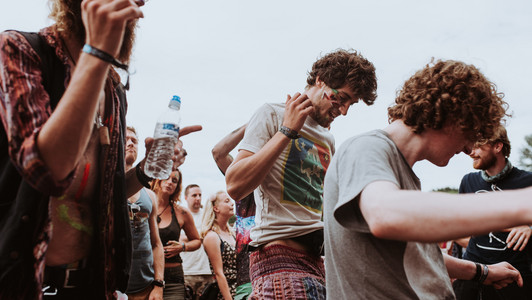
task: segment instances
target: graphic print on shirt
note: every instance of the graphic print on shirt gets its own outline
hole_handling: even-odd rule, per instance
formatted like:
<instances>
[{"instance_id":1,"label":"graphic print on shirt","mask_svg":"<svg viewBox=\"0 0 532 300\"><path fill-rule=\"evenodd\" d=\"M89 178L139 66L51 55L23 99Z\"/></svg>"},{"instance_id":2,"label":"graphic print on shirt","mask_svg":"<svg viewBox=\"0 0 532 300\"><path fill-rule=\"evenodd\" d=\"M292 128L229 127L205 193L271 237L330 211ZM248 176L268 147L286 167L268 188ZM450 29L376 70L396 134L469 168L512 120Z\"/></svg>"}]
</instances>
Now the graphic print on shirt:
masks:
<instances>
[{"instance_id":1,"label":"graphic print on shirt","mask_svg":"<svg viewBox=\"0 0 532 300\"><path fill-rule=\"evenodd\" d=\"M478 248L483 249L489 251L504 251L507 249L507 245L506 240L508 236L509 232L489 232L487 238L475 238L476 243L475 244ZM501 192L504 191L495 184L491 184L491 188L493 192ZM492 191L484 190L479 190L475 192L476 194L481 193L487 193Z\"/></svg>"},{"instance_id":2,"label":"graphic print on shirt","mask_svg":"<svg viewBox=\"0 0 532 300\"><path fill-rule=\"evenodd\" d=\"M317 213L321 213L322 207L323 184L325 173L329 165L331 157L331 153L329 148L317 142L310 140L305 137L301 137L291 141L287 158L284 164L282 180L282 188L281 203L299 205Z\"/></svg>"}]
</instances>

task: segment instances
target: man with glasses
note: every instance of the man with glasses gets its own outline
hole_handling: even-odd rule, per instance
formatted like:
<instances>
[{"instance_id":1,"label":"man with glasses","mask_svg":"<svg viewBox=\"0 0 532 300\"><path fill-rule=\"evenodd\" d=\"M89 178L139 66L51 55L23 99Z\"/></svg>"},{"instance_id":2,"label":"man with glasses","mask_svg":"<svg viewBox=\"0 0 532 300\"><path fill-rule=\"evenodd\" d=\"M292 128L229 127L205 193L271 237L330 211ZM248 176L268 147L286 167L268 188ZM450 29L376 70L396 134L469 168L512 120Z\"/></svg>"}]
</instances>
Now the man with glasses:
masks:
<instances>
[{"instance_id":1,"label":"man with glasses","mask_svg":"<svg viewBox=\"0 0 532 300\"><path fill-rule=\"evenodd\" d=\"M124 88L113 68L126 69L134 41L136 21L144 15L140 9L143 1L117 0L51 0L51 16L56 23L32 35L9 30L0 34L0 116L2 120L0 191L2 195L2 209L0 213L0 299L38 299L44 295L54 299L113 299L116 290L124 292L127 286L131 256L131 236L126 200L150 180L143 172L144 161L126 173L124 169L125 122L126 102ZM183 154L176 145L176 161L182 162ZM183 135L200 127L181 129ZM145 144L149 150L152 139Z\"/></svg>"},{"instance_id":2,"label":"man with glasses","mask_svg":"<svg viewBox=\"0 0 532 300\"><path fill-rule=\"evenodd\" d=\"M472 281L457 280L452 284L458 300L477 299L480 293L483 299L510 299L514 300L529 299L532 295L532 247L529 242L532 230L528 224L499 231L493 231L486 234L472 236L463 255L463 259L484 264L493 264L505 261L509 263L517 269L523 278L523 287L519 287L515 282L504 288L498 290L491 286L482 285ZM473 160L473 167L481 171L470 173L464 176L460 184L459 193L474 193L497 192L502 202L506 201L504 191L532 186L532 172L525 171L513 166L508 158L512 149L504 126L500 126L492 138L476 143L469 155Z\"/></svg>"},{"instance_id":3,"label":"man with glasses","mask_svg":"<svg viewBox=\"0 0 532 300\"><path fill-rule=\"evenodd\" d=\"M159 235L157 221L157 203L155 193L151 190L143 187L139 192L128 198L129 214L133 246L133 251L130 275L128 285L126 292L128 299L135 300L142 300L149 299L151 300L162 299L164 284L164 252L162 243ZM138 139L135 128L128 126L126 133L125 161L126 165L126 171L132 169L133 165L137 158L138 148Z\"/></svg>"},{"instance_id":4,"label":"man with glasses","mask_svg":"<svg viewBox=\"0 0 532 300\"><path fill-rule=\"evenodd\" d=\"M325 274L321 253L323 241L323 224L321 220L323 179L334 150L334 139L328 130L333 120L341 114L346 115L351 105L361 100L370 106L375 101L377 85L374 66L356 51L339 50L326 55L315 62L307 79L307 85L304 92L288 96L285 104L264 104L254 115L248 124L236 158L226 172L227 189L231 197L237 201L245 197L255 190L256 213L255 226L251 231L251 246L257 249L250 256L250 274L253 289L251 298L256 299L325 299Z\"/></svg>"}]
</instances>

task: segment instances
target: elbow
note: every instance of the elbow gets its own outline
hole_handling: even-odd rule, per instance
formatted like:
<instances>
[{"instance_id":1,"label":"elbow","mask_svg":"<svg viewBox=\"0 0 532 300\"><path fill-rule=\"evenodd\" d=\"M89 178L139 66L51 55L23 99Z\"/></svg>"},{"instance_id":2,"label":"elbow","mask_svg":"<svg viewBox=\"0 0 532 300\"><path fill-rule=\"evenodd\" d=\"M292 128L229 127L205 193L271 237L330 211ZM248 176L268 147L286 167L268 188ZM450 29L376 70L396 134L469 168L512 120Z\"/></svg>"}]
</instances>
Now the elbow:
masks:
<instances>
[{"instance_id":1,"label":"elbow","mask_svg":"<svg viewBox=\"0 0 532 300\"><path fill-rule=\"evenodd\" d=\"M384 220L385 218L376 216L374 217L366 219L371 233L374 236L381 239L397 239L397 226L388 221Z\"/></svg>"},{"instance_id":2,"label":"elbow","mask_svg":"<svg viewBox=\"0 0 532 300\"><path fill-rule=\"evenodd\" d=\"M227 183L226 181L227 187L227 192L228 194L233 200L238 201L239 201L245 197L247 195L243 195L243 194L240 189L233 184Z\"/></svg>"},{"instance_id":3,"label":"elbow","mask_svg":"<svg viewBox=\"0 0 532 300\"><path fill-rule=\"evenodd\" d=\"M212 148L211 152L213 157L215 161L218 161L220 158L220 150L215 146L216 147Z\"/></svg>"}]
</instances>

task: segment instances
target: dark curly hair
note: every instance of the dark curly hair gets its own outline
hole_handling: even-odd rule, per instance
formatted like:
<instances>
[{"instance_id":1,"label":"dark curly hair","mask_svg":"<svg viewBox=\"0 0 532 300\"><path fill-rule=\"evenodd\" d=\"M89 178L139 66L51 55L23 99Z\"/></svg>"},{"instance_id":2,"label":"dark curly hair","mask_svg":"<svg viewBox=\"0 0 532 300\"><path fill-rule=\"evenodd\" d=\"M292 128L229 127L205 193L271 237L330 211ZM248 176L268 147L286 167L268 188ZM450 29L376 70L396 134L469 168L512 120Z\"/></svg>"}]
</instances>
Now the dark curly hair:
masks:
<instances>
[{"instance_id":1,"label":"dark curly hair","mask_svg":"<svg viewBox=\"0 0 532 300\"><path fill-rule=\"evenodd\" d=\"M506 112L508 105L503 99L504 95L496 91L496 86L485 77L475 66L452 60L444 61L432 61L406 81L403 87L397 94L394 105L388 108L389 121L400 120L412 128L415 133L421 133L426 129L440 129L445 125L450 123L455 124L473 141L490 138L506 116L510 116Z\"/></svg>"},{"instance_id":2,"label":"dark curly hair","mask_svg":"<svg viewBox=\"0 0 532 300\"><path fill-rule=\"evenodd\" d=\"M347 50L339 49L322 57L313 64L312 69L309 73L307 79L308 86L314 86L318 78L331 88L336 89L342 88L346 86L349 87L356 97L363 100L368 105L372 105L376 98L377 81L376 79L375 68L372 63L354 50Z\"/></svg>"}]
</instances>

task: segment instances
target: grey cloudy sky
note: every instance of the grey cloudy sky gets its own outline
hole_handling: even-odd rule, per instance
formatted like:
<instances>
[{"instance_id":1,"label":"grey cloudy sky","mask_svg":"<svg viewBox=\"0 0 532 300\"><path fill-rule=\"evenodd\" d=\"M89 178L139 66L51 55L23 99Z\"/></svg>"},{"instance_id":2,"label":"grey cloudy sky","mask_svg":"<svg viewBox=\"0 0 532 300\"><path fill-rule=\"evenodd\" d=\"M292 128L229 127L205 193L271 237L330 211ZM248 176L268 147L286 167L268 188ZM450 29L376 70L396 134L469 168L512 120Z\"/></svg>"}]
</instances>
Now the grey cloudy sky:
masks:
<instances>
[{"instance_id":1,"label":"grey cloudy sky","mask_svg":"<svg viewBox=\"0 0 532 300\"><path fill-rule=\"evenodd\" d=\"M193 0L180 1L150 0L143 9L145 17L140 23L132 67L137 73L131 77L132 87L128 95L129 102L128 123L136 127L142 138L151 135L157 118L173 94L182 96L182 125L201 124L205 130L182 138L189 155L182 169L185 184L196 183L203 187L205 196L225 187L225 182L212 159L211 150L214 144L229 132L248 121L252 113L264 102L283 102L288 94L304 91L308 69L319 56L338 48L354 48L375 64L378 78L378 97L374 106L354 105L347 116L338 118L332 125L337 147L354 134L387 126L386 108L393 103L396 92L413 73L434 58L459 60L476 65L504 94L514 116L507 123L513 150L512 161L517 162L520 148L524 146L524 136L532 133L532 18L532 1L463 0L431 1L420 0L328 1L305 0L237 1ZM1 0L0 30L15 29L34 31L51 23L47 18L48 8L44 0ZM426 162L417 163L414 168L426 190L449 186L457 187L464 173L472 171L470 158L462 154L452 159L446 168L438 168Z\"/></svg>"}]
</instances>

